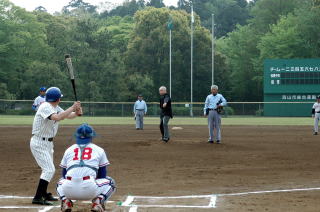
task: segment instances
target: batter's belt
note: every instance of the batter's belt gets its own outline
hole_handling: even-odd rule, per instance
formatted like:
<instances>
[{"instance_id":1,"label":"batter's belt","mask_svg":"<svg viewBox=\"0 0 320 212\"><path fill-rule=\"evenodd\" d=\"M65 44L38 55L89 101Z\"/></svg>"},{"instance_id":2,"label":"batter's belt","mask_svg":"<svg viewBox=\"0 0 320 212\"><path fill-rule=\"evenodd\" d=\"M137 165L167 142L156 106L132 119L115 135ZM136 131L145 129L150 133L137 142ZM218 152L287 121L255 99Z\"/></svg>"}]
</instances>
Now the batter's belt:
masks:
<instances>
[{"instance_id":1,"label":"batter's belt","mask_svg":"<svg viewBox=\"0 0 320 212\"><path fill-rule=\"evenodd\" d=\"M35 136L39 138L44 141L49 141L50 142L54 141L54 137L47 138L45 137L41 137L34 134L31 136Z\"/></svg>"}]
</instances>

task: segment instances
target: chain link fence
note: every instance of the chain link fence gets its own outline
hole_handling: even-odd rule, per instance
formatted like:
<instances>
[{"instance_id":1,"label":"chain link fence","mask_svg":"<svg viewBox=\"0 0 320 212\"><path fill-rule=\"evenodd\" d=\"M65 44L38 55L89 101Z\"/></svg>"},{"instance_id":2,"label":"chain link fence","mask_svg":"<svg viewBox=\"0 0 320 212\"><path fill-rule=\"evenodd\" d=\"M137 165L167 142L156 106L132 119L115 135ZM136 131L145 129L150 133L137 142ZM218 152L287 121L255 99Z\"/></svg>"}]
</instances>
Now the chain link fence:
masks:
<instances>
[{"instance_id":1,"label":"chain link fence","mask_svg":"<svg viewBox=\"0 0 320 212\"><path fill-rule=\"evenodd\" d=\"M266 115L264 110L266 106L272 106L281 113L286 111L291 108L293 112L290 116L294 116L294 108L304 107L305 108L310 108L305 116L309 116L313 102L229 102L227 107L223 108L225 112L224 116L262 116ZM84 114L88 116L108 116L121 117L132 116L133 112L133 106L134 102L82 102ZM0 99L0 115L33 115L36 113L31 109L33 100L6 100ZM172 105L174 116L190 116L190 112L191 108L189 103L177 102ZM155 102L148 102L148 116L158 116L160 112L159 103ZM198 103L193 103L192 107L194 116L203 116L203 111L204 103ZM71 107L72 101L63 101L59 104L63 108Z\"/></svg>"}]
</instances>

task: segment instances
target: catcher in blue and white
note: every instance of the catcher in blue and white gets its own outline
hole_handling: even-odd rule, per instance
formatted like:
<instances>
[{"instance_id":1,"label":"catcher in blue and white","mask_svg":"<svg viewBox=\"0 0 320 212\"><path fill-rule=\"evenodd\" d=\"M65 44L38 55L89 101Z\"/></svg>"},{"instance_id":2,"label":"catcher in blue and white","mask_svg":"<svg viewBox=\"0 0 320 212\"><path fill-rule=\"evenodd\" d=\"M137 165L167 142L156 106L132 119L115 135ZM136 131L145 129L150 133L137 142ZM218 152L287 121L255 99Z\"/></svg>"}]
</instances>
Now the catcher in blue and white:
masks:
<instances>
[{"instance_id":1,"label":"catcher in blue and white","mask_svg":"<svg viewBox=\"0 0 320 212\"><path fill-rule=\"evenodd\" d=\"M112 195L116 189L114 180L107 176L107 166L110 164L107 158L105 151L100 147L92 143L92 141L96 134L93 128L87 124L82 124L77 130L75 134L76 144L73 145L66 150L60 165L62 168L62 177L58 183L57 188L57 192L62 202L61 205L61 211L66 212L71 212L72 210L73 204L71 200L92 200L92 204L91 211L96 212L102 212L106 210L104 204Z\"/></svg>"}]
</instances>

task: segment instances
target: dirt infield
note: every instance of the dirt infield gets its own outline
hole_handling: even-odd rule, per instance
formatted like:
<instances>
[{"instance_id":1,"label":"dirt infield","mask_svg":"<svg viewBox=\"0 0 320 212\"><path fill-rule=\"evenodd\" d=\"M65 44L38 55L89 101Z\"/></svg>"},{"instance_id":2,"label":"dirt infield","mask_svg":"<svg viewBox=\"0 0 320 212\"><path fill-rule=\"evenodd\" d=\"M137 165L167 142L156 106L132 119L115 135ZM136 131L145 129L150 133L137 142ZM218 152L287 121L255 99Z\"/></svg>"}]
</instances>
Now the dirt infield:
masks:
<instances>
[{"instance_id":1,"label":"dirt infield","mask_svg":"<svg viewBox=\"0 0 320 212\"><path fill-rule=\"evenodd\" d=\"M172 130L172 139L168 144L161 143L157 126L149 125L142 131L135 130L133 126L95 126L96 131L100 135L94 142L105 149L112 164L109 169L109 175L117 181L118 190L111 200L116 202L125 200L128 195L159 196L171 196L221 194L256 191L268 191L277 189L316 188L320 187L320 136L313 136L310 127L302 126L223 126L223 145L207 144L207 128L203 126L183 126L182 130ZM27 126L15 127L2 126L0 136L1 145L0 152L0 195L9 195L30 196L34 194L40 171L32 157L29 147L31 127ZM320 191L316 190L306 191L252 194L247 194L235 196L218 196L216 202L216 208L209 209L191 208L176 209L164 208L139 208L138 211L282 211L320 211ZM57 167L66 148L72 144L71 136L76 128L71 126L61 126L55 141L55 163ZM30 199L0 200L0 207L6 205L18 205L31 206ZM55 185L61 173L58 169L50 186L50 191L54 192ZM114 211L128 211L129 208L117 207L114 202L107 206ZM193 203L187 200L187 205L198 205L207 204L207 200L199 199ZM88 211L89 206L83 205L74 211ZM38 211L38 209L14 209L18 211ZM12 209L0 209L0 211L7 211ZM54 207L51 211L59 211Z\"/></svg>"}]
</instances>

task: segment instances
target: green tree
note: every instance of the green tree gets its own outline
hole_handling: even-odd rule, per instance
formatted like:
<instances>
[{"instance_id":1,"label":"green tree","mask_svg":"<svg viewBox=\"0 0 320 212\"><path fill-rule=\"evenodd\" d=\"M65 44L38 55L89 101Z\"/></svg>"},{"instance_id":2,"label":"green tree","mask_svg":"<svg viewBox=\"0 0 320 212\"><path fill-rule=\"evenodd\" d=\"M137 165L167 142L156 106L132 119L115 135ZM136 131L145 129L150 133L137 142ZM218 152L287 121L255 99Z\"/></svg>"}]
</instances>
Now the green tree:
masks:
<instances>
[{"instance_id":1,"label":"green tree","mask_svg":"<svg viewBox=\"0 0 320 212\"><path fill-rule=\"evenodd\" d=\"M110 12L106 11L100 15L102 16L100 17L113 16L122 16L120 17L129 16L133 16L136 12L137 11L143 9L145 6L145 1L143 0L135 1L137 0L127 0L123 2L122 5L118 6L114 9L113 8Z\"/></svg>"},{"instance_id":2,"label":"green tree","mask_svg":"<svg viewBox=\"0 0 320 212\"><path fill-rule=\"evenodd\" d=\"M173 46L172 49L172 94L175 101L190 101L190 95L190 16L184 11L171 11L166 8L148 8L144 10L137 12L134 19L136 23L132 37L128 45L128 50L126 54L125 63L129 73L145 75L149 76L153 81L153 100L157 100L158 96L157 94L158 88L162 85L169 86L169 38L166 26L170 16L173 22L172 41ZM208 30L201 26L198 15L195 19L194 42L194 97L195 101L203 101L208 92L211 82L211 36ZM218 65L222 61L216 61ZM217 69L221 68L217 65Z\"/></svg>"},{"instance_id":3,"label":"green tree","mask_svg":"<svg viewBox=\"0 0 320 212\"><path fill-rule=\"evenodd\" d=\"M320 17L319 13L320 9L303 8L304 9L299 9L294 12L286 17L282 17L280 21L275 25L271 26L271 31L262 37L260 42L258 46L261 52L261 60L268 58L314 58L320 56L320 50L319 52L320 42L318 36L317 36L320 32L320 28L318 24L315 24L320 21Z\"/></svg>"}]
</instances>

